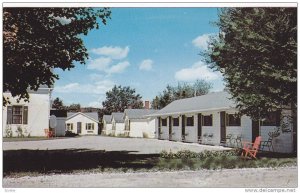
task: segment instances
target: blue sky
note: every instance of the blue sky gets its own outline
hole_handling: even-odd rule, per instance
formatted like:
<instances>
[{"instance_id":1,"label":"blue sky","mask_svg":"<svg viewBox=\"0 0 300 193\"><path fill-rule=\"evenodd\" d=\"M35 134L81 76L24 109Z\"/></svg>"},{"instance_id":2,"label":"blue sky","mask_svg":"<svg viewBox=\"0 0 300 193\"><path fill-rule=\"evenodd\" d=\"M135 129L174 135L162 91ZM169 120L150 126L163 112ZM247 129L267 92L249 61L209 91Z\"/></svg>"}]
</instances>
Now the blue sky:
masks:
<instances>
[{"instance_id":1,"label":"blue sky","mask_svg":"<svg viewBox=\"0 0 300 193\"><path fill-rule=\"evenodd\" d=\"M185 82L193 82L197 79L204 79L212 83L213 87L212 91L218 91L224 89L221 73L211 71L203 62L199 54L201 50L205 49L207 40L209 35L218 33L218 28L210 23L217 20L217 8L112 8L111 20L108 21L106 26L102 25L99 30L92 30L87 36L83 36L84 43L88 50L90 57L86 65L76 64L74 68L69 71L55 70L59 75L60 79L56 81L52 98L58 97L62 99L64 104L79 103L84 106L102 107L102 101L105 100L105 93L115 85L129 86L136 89L137 93L141 94L144 100L152 100L158 93L163 91L167 84L176 85L178 81Z\"/></svg>"}]
</instances>

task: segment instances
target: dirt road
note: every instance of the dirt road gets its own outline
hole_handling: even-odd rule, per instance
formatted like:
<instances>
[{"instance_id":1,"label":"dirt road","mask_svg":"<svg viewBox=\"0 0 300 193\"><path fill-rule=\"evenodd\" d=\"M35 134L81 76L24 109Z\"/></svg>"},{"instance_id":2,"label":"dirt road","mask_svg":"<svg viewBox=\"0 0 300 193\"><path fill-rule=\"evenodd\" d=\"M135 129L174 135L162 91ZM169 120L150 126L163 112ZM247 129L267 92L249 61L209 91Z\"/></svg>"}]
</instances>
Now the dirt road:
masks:
<instances>
[{"instance_id":1,"label":"dirt road","mask_svg":"<svg viewBox=\"0 0 300 193\"><path fill-rule=\"evenodd\" d=\"M90 173L86 174L58 175L52 175L32 177L10 178L3 178L3 188L51 188L58 187L62 188L69 187L94 187L98 188L105 187L224 187L245 188L249 187L266 188L293 188L297 187L297 167L288 167L286 168L278 168L274 169L268 168L236 169L188 171L168 172L150 172L128 173L98 173L94 174Z\"/></svg>"}]
</instances>

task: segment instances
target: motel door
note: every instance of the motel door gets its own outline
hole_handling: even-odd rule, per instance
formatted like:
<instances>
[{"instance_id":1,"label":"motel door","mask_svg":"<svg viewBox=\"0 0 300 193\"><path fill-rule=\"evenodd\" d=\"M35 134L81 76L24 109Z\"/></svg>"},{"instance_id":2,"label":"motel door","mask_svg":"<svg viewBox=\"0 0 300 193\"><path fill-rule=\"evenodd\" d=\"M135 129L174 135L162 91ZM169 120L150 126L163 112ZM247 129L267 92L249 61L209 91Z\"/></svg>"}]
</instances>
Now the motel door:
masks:
<instances>
[{"instance_id":1,"label":"motel door","mask_svg":"<svg viewBox=\"0 0 300 193\"><path fill-rule=\"evenodd\" d=\"M77 122L77 134L81 134L81 124L82 126L81 122Z\"/></svg>"},{"instance_id":2,"label":"motel door","mask_svg":"<svg viewBox=\"0 0 300 193\"><path fill-rule=\"evenodd\" d=\"M259 136L259 121L256 121L252 120L252 142L254 142L256 137Z\"/></svg>"},{"instance_id":3,"label":"motel door","mask_svg":"<svg viewBox=\"0 0 300 193\"><path fill-rule=\"evenodd\" d=\"M221 134L220 132L221 138L221 142L226 141L226 124L225 120L226 122L226 116L225 118L226 114L226 113L227 112L224 111L220 112L220 130Z\"/></svg>"},{"instance_id":4,"label":"motel door","mask_svg":"<svg viewBox=\"0 0 300 193\"><path fill-rule=\"evenodd\" d=\"M198 115L198 139L201 139L202 131L202 116L200 112Z\"/></svg>"}]
</instances>

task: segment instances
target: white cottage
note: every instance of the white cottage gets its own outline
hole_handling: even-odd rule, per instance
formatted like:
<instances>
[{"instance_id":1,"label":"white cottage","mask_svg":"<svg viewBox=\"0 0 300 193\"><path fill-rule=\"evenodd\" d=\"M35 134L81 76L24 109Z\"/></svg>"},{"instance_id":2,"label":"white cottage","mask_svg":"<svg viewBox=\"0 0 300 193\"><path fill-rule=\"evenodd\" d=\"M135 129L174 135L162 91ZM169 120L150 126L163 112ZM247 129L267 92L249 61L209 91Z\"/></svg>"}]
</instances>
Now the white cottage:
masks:
<instances>
[{"instance_id":1,"label":"white cottage","mask_svg":"<svg viewBox=\"0 0 300 193\"><path fill-rule=\"evenodd\" d=\"M66 130L67 130L80 135L97 135L99 126L98 113L96 112L90 112L86 113L78 112L76 113L68 113L68 116L66 122Z\"/></svg>"},{"instance_id":2,"label":"white cottage","mask_svg":"<svg viewBox=\"0 0 300 193\"><path fill-rule=\"evenodd\" d=\"M117 112L113 112L111 116L112 120L111 123L112 121L112 135L114 136L125 135L125 131L124 118L124 113Z\"/></svg>"},{"instance_id":3,"label":"white cottage","mask_svg":"<svg viewBox=\"0 0 300 193\"><path fill-rule=\"evenodd\" d=\"M2 107L3 116L2 123L2 129L4 137L15 136L13 137L20 136L26 136L24 137L33 136L45 136L45 132L44 129L49 129L50 104L50 97L52 89L45 86L41 86L37 91L29 91L29 102L25 102L24 100L17 102L17 99L10 94L12 93L6 92L3 93L3 97L8 98L10 102L6 107Z\"/></svg>"},{"instance_id":4,"label":"white cottage","mask_svg":"<svg viewBox=\"0 0 300 193\"><path fill-rule=\"evenodd\" d=\"M112 133L112 121L111 123L112 119L112 116L110 115L103 115L102 124L103 122L103 128L102 133L105 135L111 135Z\"/></svg>"},{"instance_id":5,"label":"white cottage","mask_svg":"<svg viewBox=\"0 0 300 193\"><path fill-rule=\"evenodd\" d=\"M156 116L157 118L156 131L158 139L190 142L198 142L206 144L218 145L222 145L225 143L236 143L235 146L242 141L254 141L255 137L261 135L263 141L267 141L269 138L269 134L277 130L283 122L280 118L283 115L291 115L291 110L283 110L271 113L264 121L260 122L251 120L249 116L244 116L240 117L236 116L237 110L233 101L231 99L230 101L231 95L226 92L216 92L201 96L184 99L174 101L159 111L148 116ZM279 152L293 152L293 141L295 140L292 133L292 123L287 123L288 126L284 130L280 130L279 135L273 138L272 141L274 151Z\"/></svg>"},{"instance_id":6,"label":"white cottage","mask_svg":"<svg viewBox=\"0 0 300 193\"><path fill-rule=\"evenodd\" d=\"M129 137L138 137L151 138L155 138L155 123L156 119L152 117L147 117L145 116L156 112L158 110L146 109L127 109L124 111L125 123L125 134L126 132Z\"/></svg>"}]
</instances>

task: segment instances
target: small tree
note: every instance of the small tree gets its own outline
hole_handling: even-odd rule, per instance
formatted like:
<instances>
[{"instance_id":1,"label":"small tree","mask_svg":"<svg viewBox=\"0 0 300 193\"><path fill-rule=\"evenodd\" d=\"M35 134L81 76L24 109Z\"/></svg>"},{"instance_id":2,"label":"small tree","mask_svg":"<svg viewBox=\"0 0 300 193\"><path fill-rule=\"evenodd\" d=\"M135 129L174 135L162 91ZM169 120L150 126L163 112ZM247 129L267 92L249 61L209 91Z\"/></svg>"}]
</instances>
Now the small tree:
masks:
<instances>
[{"instance_id":1,"label":"small tree","mask_svg":"<svg viewBox=\"0 0 300 193\"><path fill-rule=\"evenodd\" d=\"M58 109L59 110L63 110L67 108L63 105L63 101L59 98L58 97L54 99L52 104L52 108Z\"/></svg>"},{"instance_id":2,"label":"small tree","mask_svg":"<svg viewBox=\"0 0 300 193\"><path fill-rule=\"evenodd\" d=\"M110 91L106 92L106 99L102 104L104 109L106 113L110 114L113 112L122 112L126 109L130 107L131 108L143 108L143 103L141 99L142 98L138 93L137 95L135 89L128 87L117 86L115 85Z\"/></svg>"},{"instance_id":3,"label":"small tree","mask_svg":"<svg viewBox=\"0 0 300 193\"><path fill-rule=\"evenodd\" d=\"M212 87L211 83L209 83L204 80L198 80L191 84L179 82L177 86L173 86L167 85L166 89L152 100L152 107L155 109L160 109L166 106L172 102L179 99L190 98L190 97L199 96L206 94L207 94Z\"/></svg>"}]
</instances>

